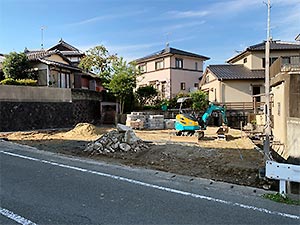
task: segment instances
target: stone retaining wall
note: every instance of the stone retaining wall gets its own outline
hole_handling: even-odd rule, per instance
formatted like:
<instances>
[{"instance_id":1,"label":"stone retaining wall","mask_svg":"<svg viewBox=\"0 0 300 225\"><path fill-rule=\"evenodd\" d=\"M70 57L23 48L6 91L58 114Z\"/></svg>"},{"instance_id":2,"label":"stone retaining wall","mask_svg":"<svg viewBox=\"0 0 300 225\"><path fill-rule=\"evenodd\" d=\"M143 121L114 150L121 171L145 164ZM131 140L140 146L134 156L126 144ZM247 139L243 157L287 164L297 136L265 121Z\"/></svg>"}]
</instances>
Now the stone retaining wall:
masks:
<instances>
[{"instance_id":1,"label":"stone retaining wall","mask_svg":"<svg viewBox=\"0 0 300 225\"><path fill-rule=\"evenodd\" d=\"M38 102L36 96L34 101L28 101L20 99L5 99L0 100L0 132L19 131L40 129L63 128L71 127L80 122L98 123L101 119L100 108L100 104L101 94L96 92L81 90L72 91L72 101L65 102L59 101L48 101L44 99ZM37 89L33 88L24 88L28 91L32 90L35 94ZM49 92L49 89L45 88L45 92ZM56 88L59 94L60 89ZM37 91L41 91L39 86ZM30 97L30 92L26 94Z\"/></svg>"}]
</instances>

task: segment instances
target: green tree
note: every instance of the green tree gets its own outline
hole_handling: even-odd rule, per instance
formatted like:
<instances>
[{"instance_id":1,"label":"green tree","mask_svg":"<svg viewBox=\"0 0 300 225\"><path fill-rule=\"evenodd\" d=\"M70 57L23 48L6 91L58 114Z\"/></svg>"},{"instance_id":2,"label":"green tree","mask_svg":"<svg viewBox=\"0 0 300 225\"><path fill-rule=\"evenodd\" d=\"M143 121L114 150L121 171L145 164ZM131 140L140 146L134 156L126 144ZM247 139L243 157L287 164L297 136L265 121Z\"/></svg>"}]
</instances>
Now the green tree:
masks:
<instances>
[{"instance_id":1,"label":"green tree","mask_svg":"<svg viewBox=\"0 0 300 225\"><path fill-rule=\"evenodd\" d=\"M151 103L152 100L157 96L158 92L153 86L149 85L150 86L139 87L136 91L135 93L137 98L139 102L142 107L147 103Z\"/></svg>"},{"instance_id":2,"label":"green tree","mask_svg":"<svg viewBox=\"0 0 300 225\"><path fill-rule=\"evenodd\" d=\"M112 68L112 74L111 79L108 86L110 92L114 94L114 96L118 99L120 103L121 113L123 113L124 109L124 105L126 98L127 98L132 95L133 89L135 88L136 84L136 77L138 73L137 69L136 69L135 65L131 64L127 64L127 63L122 57L113 61Z\"/></svg>"},{"instance_id":3,"label":"green tree","mask_svg":"<svg viewBox=\"0 0 300 225\"><path fill-rule=\"evenodd\" d=\"M193 92L190 95L192 99L192 108L195 110L203 110L207 108L209 103L207 95L207 93L200 90Z\"/></svg>"},{"instance_id":4,"label":"green tree","mask_svg":"<svg viewBox=\"0 0 300 225\"><path fill-rule=\"evenodd\" d=\"M81 61L79 65L79 67L87 71L92 72L98 75L102 78L102 82L105 87L107 87L110 79L110 75L112 71L111 67L113 62L117 59L117 55L110 55L108 51L105 46L101 45L95 47L88 50L87 49L86 55Z\"/></svg>"},{"instance_id":5,"label":"green tree","mask_svg":"<svg viewBox=\"0 0 300 225\"><path fill-rule=\"evenodd\" d=\"M25 53L21 53L11 52L5 58L3 62L3 70L5 78L19 79L23 79L30 78L28 74L28 69L29 71L30 67L29 61Z\"/></svg>"}]
</instances>

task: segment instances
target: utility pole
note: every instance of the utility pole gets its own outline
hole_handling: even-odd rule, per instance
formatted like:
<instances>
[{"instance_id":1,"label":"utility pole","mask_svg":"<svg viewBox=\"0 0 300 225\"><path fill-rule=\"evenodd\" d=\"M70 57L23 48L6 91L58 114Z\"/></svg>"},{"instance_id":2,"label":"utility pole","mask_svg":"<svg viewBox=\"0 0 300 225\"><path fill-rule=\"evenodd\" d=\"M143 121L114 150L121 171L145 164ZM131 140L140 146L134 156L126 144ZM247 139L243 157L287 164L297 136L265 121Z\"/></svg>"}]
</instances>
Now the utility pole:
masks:
<instances>
[{"instance_id":1,"label":"utility pole","mask_svg":"<svg viewBox=\"0 0 300 225\"><path fill-rule=\"evenodd\" d=\"M270 11L271 7L270 0L268 0L267 6L268 8L267 29L267 40L265 44L265 102L266 100L265 106L266 122L265 133L264 148L265 160L271 159L270 158L270 142L271 130L270 109L270 59L270 43L271 39L270 34Z\"/></svg>"}]
</instances>

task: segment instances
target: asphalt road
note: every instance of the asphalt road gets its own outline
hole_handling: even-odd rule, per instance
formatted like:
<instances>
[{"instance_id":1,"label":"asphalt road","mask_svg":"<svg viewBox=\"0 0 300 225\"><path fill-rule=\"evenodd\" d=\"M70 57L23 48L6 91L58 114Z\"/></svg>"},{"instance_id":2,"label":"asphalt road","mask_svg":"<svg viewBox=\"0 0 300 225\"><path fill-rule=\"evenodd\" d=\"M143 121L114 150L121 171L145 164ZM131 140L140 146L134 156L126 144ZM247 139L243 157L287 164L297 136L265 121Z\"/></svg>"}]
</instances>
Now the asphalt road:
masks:
<instances>
[{"instance_id":1,"label":"asphalt road","mask_svg":"<svg viewBox=\"0 0 300 225\"><path fill-rule=\"evenodd\" d=\"M198 179L145 169L138 169L102 163L90 160L63 156L37 150L33 148L18 145L7 142L0 141L0 150L1 166L0 171L1 193L0 224L150 224L269 224L300 224L300 207L276 203L262 198L263 190L217 182L204 179Z\"/></svg>"}]
</instances>

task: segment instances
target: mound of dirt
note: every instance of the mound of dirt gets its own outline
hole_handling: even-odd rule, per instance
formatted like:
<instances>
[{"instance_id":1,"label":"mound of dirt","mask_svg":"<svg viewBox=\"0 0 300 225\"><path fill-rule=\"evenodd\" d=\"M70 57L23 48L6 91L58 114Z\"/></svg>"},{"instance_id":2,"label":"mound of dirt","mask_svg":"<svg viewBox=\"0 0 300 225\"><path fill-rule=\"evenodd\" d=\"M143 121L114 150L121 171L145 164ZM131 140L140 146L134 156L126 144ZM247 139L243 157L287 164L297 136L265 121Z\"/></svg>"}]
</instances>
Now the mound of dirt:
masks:
<instances>
[{"instance_id":1,"label":"mound of dirt","mask_svg":"<svg viewBox=\"0 0 300 225\"><path fill-rule=\"evenodd\" d=\"M93 140L99 138L99 136L100 136L108 130L106 129L100 128L88 123L78 123L75 127L67 132L63 133L62 135L64 139L70 139L89 140Z\"/></svg>"},{"instance_id":2,"label":"mound of dirt","mask_svg":"<svg viewBox=\"0 0 300 225\"><path fill-rule=\"evenodd\" d=\"M69 131L64 134L66 137L71 136L75 136L79 135L86 136L94 135L98 135L96 127L94 125L87 123L78 123L73 129Z\"/></svg>"}]
</instances>

